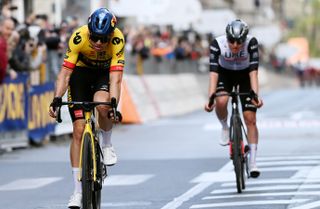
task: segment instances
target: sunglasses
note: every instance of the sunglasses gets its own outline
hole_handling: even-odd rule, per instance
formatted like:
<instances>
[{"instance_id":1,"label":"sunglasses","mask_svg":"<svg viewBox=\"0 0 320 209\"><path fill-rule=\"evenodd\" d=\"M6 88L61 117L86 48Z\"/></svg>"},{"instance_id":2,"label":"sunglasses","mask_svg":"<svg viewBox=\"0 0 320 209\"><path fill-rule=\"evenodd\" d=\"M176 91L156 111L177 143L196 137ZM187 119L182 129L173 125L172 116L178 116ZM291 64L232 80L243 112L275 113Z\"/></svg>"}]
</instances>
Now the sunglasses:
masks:
<instances>
[{"instance_id":1,"label":"sunglasses","mask_svg":"<svg viewBox=\"0 0 320 209\"><path fill-rule=\"evenodd\" d=\"M91 34L89 36L90 40L92 40L94 42L98 42L100 39L101 43L107 43L110 39L110 37L108 36L99 36Z\"/></svg>"},{"instance_id":2,"label":"sunglasses","mask_svg":"<svg viewBox=\"0 0 320 209\"><path fill-rule=\"evenodd\" d=\"M244 41L240 39L236 39L231 37L228 37L228 41L229 43L234 44L235 42L239 45L243 43Z\"/></svg>"}]
</instances>

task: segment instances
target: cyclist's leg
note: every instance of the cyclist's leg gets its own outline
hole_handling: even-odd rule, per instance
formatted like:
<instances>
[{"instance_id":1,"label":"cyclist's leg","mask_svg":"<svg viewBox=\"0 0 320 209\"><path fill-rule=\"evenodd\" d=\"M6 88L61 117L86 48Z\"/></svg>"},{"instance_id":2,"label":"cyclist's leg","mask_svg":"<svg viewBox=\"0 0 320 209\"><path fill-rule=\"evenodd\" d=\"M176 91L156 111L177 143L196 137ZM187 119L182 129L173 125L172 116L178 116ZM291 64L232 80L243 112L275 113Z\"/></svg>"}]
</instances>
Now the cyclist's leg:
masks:
<instances>
[{"instance_id":1,"label":"cyclist's leg","mask_svg":"<svg viewBox=\"0 0 320 209\"><path fill-rule=\"evenodd\" d=\"M252 111L246 111L243 113L245 122L247 127L248 137L248 143L250 148L249 157L249 165L250 175L255 178L259 176L260 174L256 164L256 157L257 153L258 137L259 136L258 129L256 123L256 113Z\"/></svg>"},{"instance_id":2,"label":"cyclist's leg","mask_svg":"<svg viewBox=\"0 0 320 209\"><path fill-rule=\"evenodd\" d=\"M252 103L250 99L249 100L247 96L241 96L240 98L242 106L244 121L247 128L248 144L250 148L249 158L249 162L250 172L252 177L258 177L260 173L257 168L256 163L256 157L258 141L259 134L256 122L256 115L257 109ZM241 80L240 87L240 92L250 92L251 88L249 75L244 74Z\"/></svg>"},{"instance_id":3,"label":"cyclist's leg","mask_svg":"<svg viewBox=\"0 0 320 209\"><path fill-rule=\"evenodd\" d=\"M228 103L228 96L218 96L220 97L216 97L216 103L215 110L217 117L219 120L222 126L222 130L220 142L219 141L220 145L228 145L229 143L229 136L228 115L228 111L227 107ZM217 92L222 93L230 92L232 89L232 81L231 76L232 78L231 72L228 71L222 68L219 74L217 88Z\"/></svg>"},{"instance_id":4,"label":"cyclist's leg","mask_svg":"<svg viewBox=\"0 0 320 209\"><path fill-rule=\"evenodd\" d=\"M108 117L108 113L109 107L101 105L97 107L98 115L98 119L101 137L100 136L102 151L103 149L104 160L104 164L109 166L114 165L117 161L117 156L116 156L114 148L111 141L112 129L112 122ZM109 96L109 92L103 91L97 91L94 96L94 100L97 101L108 101Z\"/></svg>"},{"instance_id":5,"label":"cyclist's leg","mask_svg":"<svg viewBox=\"0 0 320 209\"><path fill-rule=\"evenodd\" d=\"M114 149L111 142L112 128L112 122L108 117L108 111L110 108L109 106L101 105L102 106L97 106L98 116L98 120L101 136L101 145L103 150L104 158L104 164L109 165L109 166L114 165L117 161L117 157ZM101 76L97 76L98 80L97 78L94 89L95 93L94 94L94 101L105 102L109 101L110 97L109 89L109 85L107 85L109 82L109 78L106 76L99 75Z\"/></svg>"}]
</instances>

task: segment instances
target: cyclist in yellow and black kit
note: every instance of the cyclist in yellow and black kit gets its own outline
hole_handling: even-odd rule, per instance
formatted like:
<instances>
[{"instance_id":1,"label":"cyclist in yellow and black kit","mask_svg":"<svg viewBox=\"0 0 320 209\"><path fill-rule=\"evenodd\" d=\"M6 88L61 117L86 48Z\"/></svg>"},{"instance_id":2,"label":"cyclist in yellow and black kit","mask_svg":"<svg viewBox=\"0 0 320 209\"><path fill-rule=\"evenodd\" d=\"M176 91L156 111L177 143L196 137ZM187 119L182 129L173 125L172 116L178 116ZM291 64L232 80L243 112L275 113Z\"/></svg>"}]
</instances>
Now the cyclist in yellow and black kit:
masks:
<instances>
[{"instance_id":1,"label":"cyclist in yellow and black kit","mask_svg":"<svg viewBox=\"0 0 320 209\"><path fill-rule=\"evenodd\" d=\"M69 41L69 45L59 74L56 83L55 96L50 106L49 113L51 117L56 117L55 109L61 102L63 96L68 89L68 100L77 101L90 101L105 102L109 101L111 97L115 97L119 101L124 66L125 62L124 55L124 50L125 42L123 34L116 26L116 17L109 11L105 8L100 8L93 12L88 19L88 24L81 27L74 31ZM75 190L68 204L68 208L80 208L82 199L81 182L78 181L81 137L84 129L84 110L79 106L75 105L68 108L73 122L73 138L70 149L70 156L75 186ZM111 142L112 124L119 121L120 114L114 115L109 119L108 117L109 107L105 106L98 106L98 119L102 141L101 143L103 150L105 165L114 165L118 160Z\"/></svg>"}]
</instances>

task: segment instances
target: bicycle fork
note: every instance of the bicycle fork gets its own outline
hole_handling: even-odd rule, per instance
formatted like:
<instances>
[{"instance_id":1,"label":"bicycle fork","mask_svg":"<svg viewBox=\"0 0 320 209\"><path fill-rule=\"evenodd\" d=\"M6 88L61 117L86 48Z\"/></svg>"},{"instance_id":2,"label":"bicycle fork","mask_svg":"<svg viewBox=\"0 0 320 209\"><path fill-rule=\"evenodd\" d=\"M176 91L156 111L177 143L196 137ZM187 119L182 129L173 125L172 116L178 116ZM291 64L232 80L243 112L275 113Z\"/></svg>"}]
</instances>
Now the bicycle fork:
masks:
<instances>
[{"instance_id":1,"label":"bicycle fork","mask_svg":"<svg viewBox=\"0 0 320 209\"><path fill-rule=\"evenodd\" d=\"M92 134L91 121L91 112L89 111L85 111L85 128L83 133L91 133L90 134L90 139L92 155L93 165L93 181L95 182L97 179L97 177L96 152L94 140L94 138ZM84 143L84 135L86 134L83 134L82 137L80 152L79 165L79 169L82 170L82 159ZM78 180L80 181L82 178L82 172L79 172L79 175Z\"/></svg>"}]
</instances>

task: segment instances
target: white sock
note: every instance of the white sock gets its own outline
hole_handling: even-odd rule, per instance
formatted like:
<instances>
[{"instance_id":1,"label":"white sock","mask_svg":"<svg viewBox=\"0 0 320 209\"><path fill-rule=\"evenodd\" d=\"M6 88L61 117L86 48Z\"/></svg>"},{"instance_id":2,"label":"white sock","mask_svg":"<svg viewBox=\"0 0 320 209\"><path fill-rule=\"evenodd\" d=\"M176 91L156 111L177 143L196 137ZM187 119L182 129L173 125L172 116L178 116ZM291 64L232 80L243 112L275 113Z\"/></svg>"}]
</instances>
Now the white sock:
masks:
<instances>
[{"instance_id":1,"label":"white sock","mask_svg":"<svg viewBox=\"0 0 320 209\"><path fill-rule=\"evenodd\" d=\"M228 129L228 122L227 121L228 117L227 117L224 119L220 120L220 124L221 123L223 129Z\"/></svg>"},{"instance_id":2,"label":"white sock","mask_svg":"<svg viewBox=\"0 0 320 209\"><path fill-rule=\"evenodd\" d=\"M105 130L100 129L102 135L101 146L102 148L107 147L111 147L112 145L111 141L112 129L108 131L103 131Z\"/></svg>"},{"instance_id":3,"label":"white sock","mask_svg":"<svg viewBox=\"0 0 320 209\"><path fill-rule=\"evenodd\" d=\"M257 144L249 144L250 150L250 162L249 160L250 164L255 164L256 162L256 158Z\"/></svg>"},{"instance_id":4,"label":"white sock","mask_svg":"<svg viewBox=\"0 0 320 209\"><path fill-rule=\"evenodd\" d=\"M74 193L82 193L82 188L81 181L78 180L79 176L79 172L80 172L79 168L75 167L72 167L72 171L74 183L75 189L74 188Z\"/></svg>"}]
</instances>

